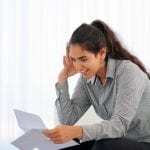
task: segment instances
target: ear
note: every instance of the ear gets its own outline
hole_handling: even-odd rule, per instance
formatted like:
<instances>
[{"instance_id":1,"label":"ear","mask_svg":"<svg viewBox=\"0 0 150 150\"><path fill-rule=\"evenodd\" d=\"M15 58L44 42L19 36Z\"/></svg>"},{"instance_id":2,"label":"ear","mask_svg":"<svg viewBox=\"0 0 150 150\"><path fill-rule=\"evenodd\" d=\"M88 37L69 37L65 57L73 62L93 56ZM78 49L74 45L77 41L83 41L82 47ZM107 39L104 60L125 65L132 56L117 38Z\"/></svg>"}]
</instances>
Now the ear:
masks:
<instances>
[{"instance_id":1,"label":"ear","mask_svg":"<svg viewBox=\"0 0 150 150\"><path fill-rule=\"evenodd\" d=\"M104 61L107 53L107 51L106 47L104 47L101 49L100 50L98 54L99 59L103 61Z\"/></svg>"}]
</instances>

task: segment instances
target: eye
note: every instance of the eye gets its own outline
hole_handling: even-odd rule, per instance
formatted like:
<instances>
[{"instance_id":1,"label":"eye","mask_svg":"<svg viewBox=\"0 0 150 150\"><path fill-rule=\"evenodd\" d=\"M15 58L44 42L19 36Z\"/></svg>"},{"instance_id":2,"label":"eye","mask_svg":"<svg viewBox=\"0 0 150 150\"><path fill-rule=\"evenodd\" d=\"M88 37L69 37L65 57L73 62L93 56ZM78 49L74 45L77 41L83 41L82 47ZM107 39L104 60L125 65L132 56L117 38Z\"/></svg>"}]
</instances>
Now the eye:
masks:
<instances>
[{"instance_id":1,"label":"eye","mask_svg":"<svg viewBox=\"0 0 150 150\"><path fill-rule=\"evenodd\" d=\"M89 59L81 59L82 62L85 62Z\"/></svg>"}]
</instances>

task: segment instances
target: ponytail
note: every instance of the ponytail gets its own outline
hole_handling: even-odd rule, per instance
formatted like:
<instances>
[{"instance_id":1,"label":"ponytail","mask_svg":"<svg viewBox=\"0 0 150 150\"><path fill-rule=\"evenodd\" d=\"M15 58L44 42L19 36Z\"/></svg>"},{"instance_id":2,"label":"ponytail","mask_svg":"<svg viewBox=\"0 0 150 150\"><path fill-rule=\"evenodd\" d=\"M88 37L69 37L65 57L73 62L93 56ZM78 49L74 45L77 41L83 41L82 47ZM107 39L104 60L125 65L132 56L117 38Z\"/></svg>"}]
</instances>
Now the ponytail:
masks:
<instances>
[{"instance_id":1,"label":"ponytail","mask_svg":"<svg viewBox=\"0 0 150 150\"><path fill-rule=\"evenodd\" d=\"M99 31L103 32L104 35L106 40L107 54L107 56L115 59L124 60L129 60L139 66L142 71L146 73L149 79L150 79L150 74L146 69L143 64L137 57L133 55L126 49L122 46L115 34L105 23L99 20L96 20L92 22L91 25L98 29L99 29Z\"/></svg>"}]
</instances>

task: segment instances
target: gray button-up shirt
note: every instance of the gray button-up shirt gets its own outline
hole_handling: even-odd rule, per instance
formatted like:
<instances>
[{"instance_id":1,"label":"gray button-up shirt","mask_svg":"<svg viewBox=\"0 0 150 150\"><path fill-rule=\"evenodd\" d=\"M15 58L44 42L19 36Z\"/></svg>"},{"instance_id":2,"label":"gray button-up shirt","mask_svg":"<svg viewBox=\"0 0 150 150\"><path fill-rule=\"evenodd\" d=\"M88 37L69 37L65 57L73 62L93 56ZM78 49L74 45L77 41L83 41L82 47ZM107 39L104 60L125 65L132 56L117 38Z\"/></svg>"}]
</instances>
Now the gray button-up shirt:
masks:
<instances>
[{"instance_id":1,"label":"gray button-up shirt","mask_svg":"<svg viewBox=\"0 0 150 150\"><path fill-rule=\"evenodd\" d=\"M124 137L133 139L140 142L150 142L150 81L147 76L138 66L127 60L117 60L109 58L107 65L107 70L106 74L107 80L105 85L102 85L99 80L96 76L88 80L81 75L76 86L73 94L71 98L70 98L68 90L68 84L67 82L63 85L56 84L56 91L58 97L56 101L56 106L60 120L62 124L73 125L87 110L92 104L95 110L95 111L99 117L103 119L102 121L98 120L96 124L88 125L82 125L83 129L83 137L81 141L96 140L105 138L109 138Z\"/></svg>"}]
</instances>

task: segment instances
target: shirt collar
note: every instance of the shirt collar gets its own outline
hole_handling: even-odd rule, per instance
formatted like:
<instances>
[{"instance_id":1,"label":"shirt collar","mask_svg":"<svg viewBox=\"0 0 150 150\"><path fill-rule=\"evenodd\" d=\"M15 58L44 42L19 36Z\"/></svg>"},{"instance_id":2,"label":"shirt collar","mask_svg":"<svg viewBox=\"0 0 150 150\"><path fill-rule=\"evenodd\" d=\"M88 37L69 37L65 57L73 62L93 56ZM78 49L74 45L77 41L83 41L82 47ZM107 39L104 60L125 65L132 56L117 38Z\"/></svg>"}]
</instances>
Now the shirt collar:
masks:
<instances>
[{"instance_id":1,"label":"shirt collar","mask_svg":"<svg viewBox=\"0 0 150 150\"><path fill-rule=\"evenodd\" d=\"M108 58L107 66L106 77L114 78L115 73L116 69L116 60L112 58Z\"/></svg>"},{"instance_id":2,"label":"shirt collar","mask_svg":"<svg viewBox=\"0 0 150 150\"><path fill-rule=\"evenodd\" d=\"M95 84L94 83L96 79L96 75L93 76L85 81L87 81L87 83Z\"/></svg>"}]
</instances>

